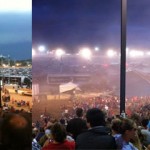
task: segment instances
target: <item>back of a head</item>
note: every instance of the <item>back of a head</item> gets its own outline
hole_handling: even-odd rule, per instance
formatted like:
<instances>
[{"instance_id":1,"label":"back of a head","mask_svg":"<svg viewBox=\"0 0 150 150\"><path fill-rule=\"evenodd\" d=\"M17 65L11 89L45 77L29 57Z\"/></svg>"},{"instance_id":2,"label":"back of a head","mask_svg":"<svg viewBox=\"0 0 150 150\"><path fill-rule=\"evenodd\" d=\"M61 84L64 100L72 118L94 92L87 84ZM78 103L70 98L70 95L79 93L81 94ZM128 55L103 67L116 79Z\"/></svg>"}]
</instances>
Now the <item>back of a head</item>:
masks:
<instances>
[{"instance_id":1,"label":"back of a head","mask_svg":"<svg viewBox=\"0 0 150 150\"><path fill-rule=\"evenodd\" d=\"M133 120L129 119L123 119L120 127L120 132L121 134L125 134L126 130L132 130L134 128L135 122Z\"/></svg>"},{"instance_id":2,"label":"back of a head","mask_svg":"<svg viewBox=\"0 0 150 150\"><path fill-rule=\"evenodd\" d=\"M82 117L83 115L83 109L82 108L78 108L77 107L76 112L77 117Z\"/></svg>"},{"instance_id":3,"label":"back of a head","mask_svg":"<svg viewBox=\"0 0 150 150\"><path fill-rule=\"evenodd\" d=\"M59 123L55 123L52 127L51 129L51 133L53 138L55 141L60 143L64 142L64 141L66 138L66 131L64 127L64 126Z\"/></svg>"},{"instance_id":4,"label":"back of a head","mask_svg":"<svg viewBox=\"0 0 150 150\"><path fill-rule=\"evenodd\" d=\"M141 122L141 123L143 127L147 127L148 123L149 123L149 119L143 119Z\"/></svg>"},{"instance_id":5,"label":"back of a head","mask_svg":"<svg viewBox=\"0 0 150 150\"><path fill-rule=\"evenodd\" d=\"M20 114L8 114L4 119L2 126L2 144L11 149L23 150L27 148L31 147L32 134L31 133L32 129L30 119Z\"/></svg>"},{"instance_id":6,"label":"back of a head","mask_svg":"<svg viewBox=\"0 0 150 150\"><path fill-rule=\"evenodd\" d=\"M116 132L117 133L121 132L120 131L120 129L122 121L120 119L116 118L117 119L113 119L111 123L111 126L112 130Z\"/></svg>"},{"instance_id":7,"label":"back of a head","mask_svg":"<svg viewBox=\"0 0 150 150\"><path fill-rule=\"evenodd\" d=\"M91 108L93 109L89 109L86 114L86 117L88 124L89 122L91 127L100 126L104 126L105 124L105 115L104 114L100 109L96 108Z\"/></svg>"}]
</instances>

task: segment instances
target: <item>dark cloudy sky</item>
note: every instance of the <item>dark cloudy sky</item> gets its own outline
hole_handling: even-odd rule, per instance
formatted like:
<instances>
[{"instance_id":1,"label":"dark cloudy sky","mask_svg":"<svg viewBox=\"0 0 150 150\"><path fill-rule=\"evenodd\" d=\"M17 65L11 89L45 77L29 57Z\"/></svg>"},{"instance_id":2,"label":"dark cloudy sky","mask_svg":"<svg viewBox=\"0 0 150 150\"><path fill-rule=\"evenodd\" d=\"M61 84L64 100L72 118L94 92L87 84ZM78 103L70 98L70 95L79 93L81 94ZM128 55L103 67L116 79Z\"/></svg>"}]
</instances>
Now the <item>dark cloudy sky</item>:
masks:
<instances>
[{"instance_id":1,"label":"dark cloudy sky","mask_svg":"<svg viewBox=\"0 0 150 150\"><path fill-rule=\"evenodd\" d=\"M32 19L31 4L31 0L25 0L22 2L19 1L21 0L0 0L0 54L7 56L8 55L13 59L27 59L31 58L32 42Z\"/></svg>"},{"instance_id":2,"label":"dark cloudy sky","mask_svg":"<svg viewBox=\"0 0 150 150\"><path fill-rule=\"evenodd\" d=\"M69 51L77 51L78 47L86 45L91 47L100 46L102 50L109 48L120 48L120 26L121 0L41 0L33 0L32 10L33 18L32 26L33 38L33 46L36 47L41 44L45 44L49 49L51 49L59 47L63 47ZM150 0L128 0L127 23L127 46L131 48L139 49L143 48L146 49L150 49Z\"/></svg>"},{"instance_id":3,"label":"dark cloudy sky","mask_svg":"<svg viewBox=\"0 0 150 150\"><path fill-rule=\"evenodd\" d=\"M25 6L23 2L32 1L30 0L25 0L22 2L20 0L0 0L0 54L9 55L13 58L18 59L22 59L31 58L32 41L34 48L41 44L45 44L49 49L51 49L59 47L63 47L69 51L76 51L79 47L84 45L92 47L99 46L103 50L110 48L120 48L120 4L121 0L33 0L32 3L32 15L30 11L21 11L20 7L18 7L19 11L2 11L2 3L6 2L6 6L11 6L12 8L14 4L18 4L21 2L20 6ZM129 48L142 49L150 49L150 0L128 0L127 23L127 45Z\"/></svg>"}]
</instances>

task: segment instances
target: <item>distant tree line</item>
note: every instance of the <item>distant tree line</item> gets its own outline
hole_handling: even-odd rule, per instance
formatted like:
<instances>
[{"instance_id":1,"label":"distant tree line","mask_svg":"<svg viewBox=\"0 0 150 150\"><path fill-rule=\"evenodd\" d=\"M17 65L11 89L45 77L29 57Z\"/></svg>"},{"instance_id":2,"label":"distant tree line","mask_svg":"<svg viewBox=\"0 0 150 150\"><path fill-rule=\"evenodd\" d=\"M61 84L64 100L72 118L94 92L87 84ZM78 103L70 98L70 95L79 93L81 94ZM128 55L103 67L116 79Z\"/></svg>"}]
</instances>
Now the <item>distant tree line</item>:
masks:
<instances>
[{"instance_id":1,"label":"distant tree line","mask_svg":"<svg viewBox=\"0 0 150 150\"><path fill-rule=\"evenodd\" d=\"M0 66L3 66L3 64L10 66L16 66L16 64L20 64L18 65L23 67L26 66L27 66L32 64L32 60L31 59L21 60L12 60L11 58L7 57L0 57Z\"/></svg>"}]
</instances>

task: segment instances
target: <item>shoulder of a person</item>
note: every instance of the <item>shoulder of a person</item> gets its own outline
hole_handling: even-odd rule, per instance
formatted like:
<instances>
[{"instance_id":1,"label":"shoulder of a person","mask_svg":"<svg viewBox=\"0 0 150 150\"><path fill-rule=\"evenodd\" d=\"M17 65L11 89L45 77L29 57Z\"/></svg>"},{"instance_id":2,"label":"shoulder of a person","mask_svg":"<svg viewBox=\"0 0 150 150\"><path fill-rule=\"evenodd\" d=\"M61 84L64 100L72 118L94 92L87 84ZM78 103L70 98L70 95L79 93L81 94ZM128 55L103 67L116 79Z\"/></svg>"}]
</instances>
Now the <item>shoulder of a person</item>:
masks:
<instances>
[{"instance_id":1,"label":"shoulder of a person","mask_svg":"<svg viewBox=\"0 0 150 150\"><path fill-rule=\"evenodd\" d=\"M141 129L141 133L143 134L146 133L150 134L150 131L147 129Z\"/></svg>"},{"instance_id":2,"label":"shoulder of a person","mask_svg":"<svg viewBox=\"0 0 150 150\"><path fill-rule=\"evenodd\" d=\"M88 131L90 130L85 130L87 131L81 133L77 136L77 140L78 139L85 137L86 137L90 134L92 134Z\"/></svg>"},{"instance_id":3,"label":"shoulder of a person","mask_svg":"<svg viewBox=\"0 0 150 150\"><path fill-rule=\"evenodd\" d=\"M67 139L63 142L66 143L76 143L73 141L68 141Z\"/></svg>"},{"instance_id":4,"label":"shoulder of a person","mask_svg":"<svg viewBox=\"0 0 150 150\"><path fill-rule=\"evenodd\" d=\"M68 147L68 146L71 147L75 147L75 143L76 142L72 141L65 140L63 144L64 145Z\"/></svg>"},{"instance_id":5,"label":"shoulder of a person","mask_svg":"<svg viewBox=\"0 0 150 150\"><path fill-rule=\"evenodd\" d=\"M70 120L69 123L77 122L81 122L84 121L80 118L74 118Z\"/></svg>"}]
</instances>

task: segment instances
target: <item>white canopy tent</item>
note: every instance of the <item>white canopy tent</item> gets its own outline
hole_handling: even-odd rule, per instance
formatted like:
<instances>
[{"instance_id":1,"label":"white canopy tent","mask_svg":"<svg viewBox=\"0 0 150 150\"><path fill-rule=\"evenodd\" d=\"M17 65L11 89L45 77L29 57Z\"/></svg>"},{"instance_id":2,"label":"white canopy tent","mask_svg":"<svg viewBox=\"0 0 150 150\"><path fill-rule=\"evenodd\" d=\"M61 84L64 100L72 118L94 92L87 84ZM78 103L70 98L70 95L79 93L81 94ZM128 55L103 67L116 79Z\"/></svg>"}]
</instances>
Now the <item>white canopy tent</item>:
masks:
<instances>
[{"instance_id":1,"label":"white canopy tent","mask_svg":"<svg viewBox=\"0 0 150 150\"><path fill-rule=\"evenodd\" d=\"M61 84L59 87L59 92L61 93L73 90L80 90L80 89L77 84L70 82L69 83Z\"/></svg>"}]
</instances>

